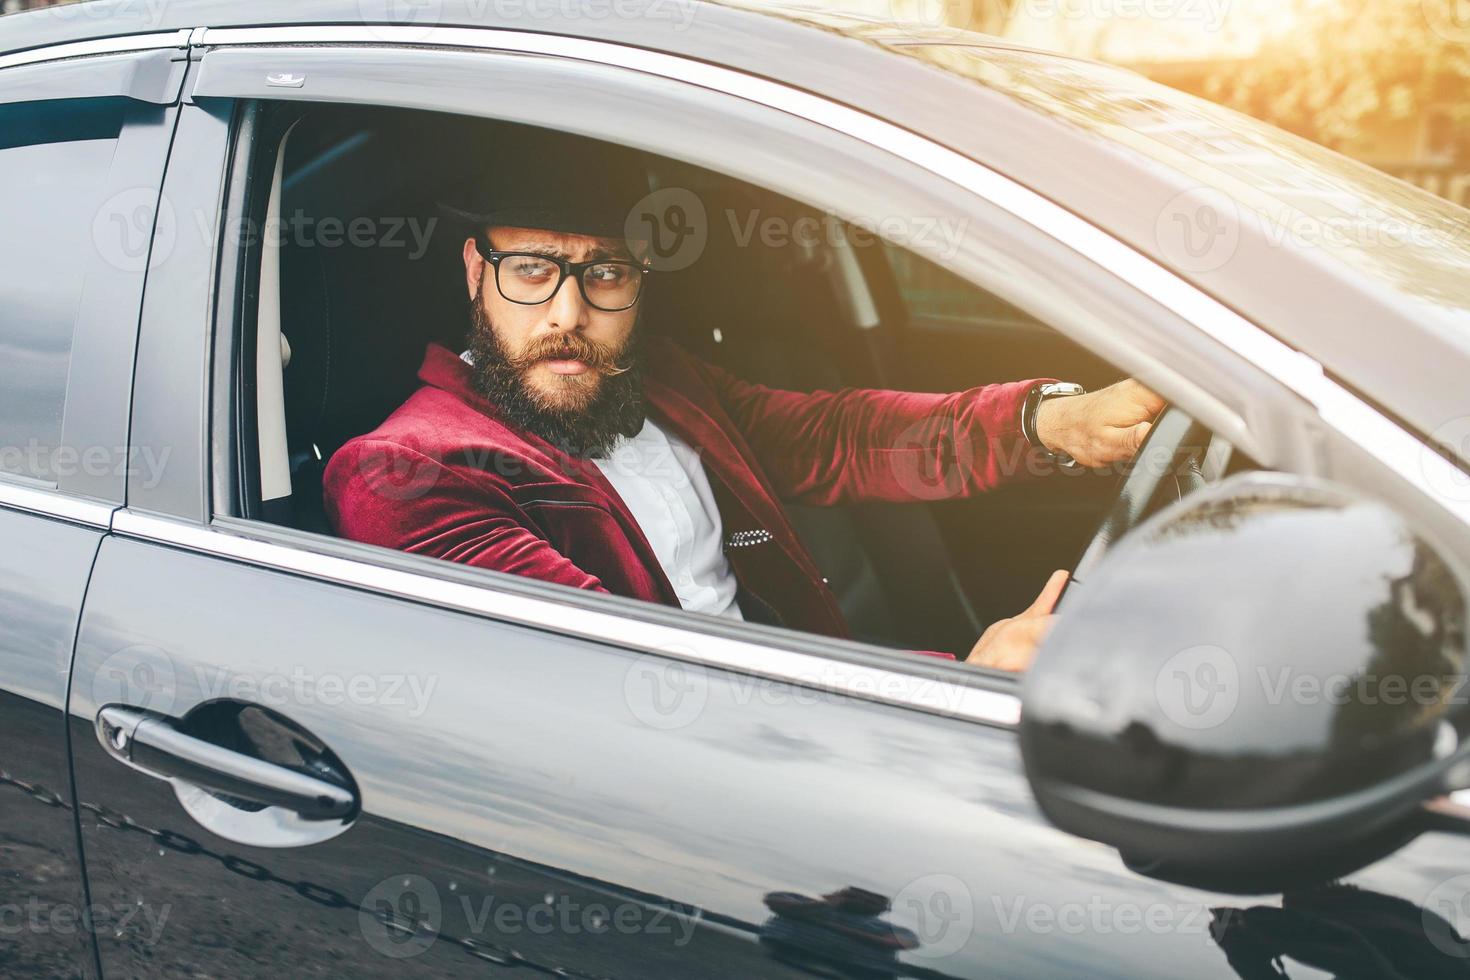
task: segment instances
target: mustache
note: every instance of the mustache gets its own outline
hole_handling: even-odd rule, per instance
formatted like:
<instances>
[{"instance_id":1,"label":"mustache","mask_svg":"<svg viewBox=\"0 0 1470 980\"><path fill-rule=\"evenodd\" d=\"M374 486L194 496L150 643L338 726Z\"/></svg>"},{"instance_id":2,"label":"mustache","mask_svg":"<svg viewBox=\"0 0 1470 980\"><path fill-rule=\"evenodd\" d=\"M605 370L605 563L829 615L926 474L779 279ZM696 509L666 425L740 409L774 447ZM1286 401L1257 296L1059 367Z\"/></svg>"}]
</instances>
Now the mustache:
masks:
<instances>
[{"instance_id":1,"label":"mustache","mask_svg":"<svg viewBox=\"0 0 1470 980\"><path fill-rule=\"evenodd\" d=\"M606 376L617 376L630 371L633 365L620 363L616 352L576 334L567 334L560 337L547 337L531 344L518 355L507 358L509 364L518 371L523 371L543 360L578 360Z\"/></svg>"}]
</instances>

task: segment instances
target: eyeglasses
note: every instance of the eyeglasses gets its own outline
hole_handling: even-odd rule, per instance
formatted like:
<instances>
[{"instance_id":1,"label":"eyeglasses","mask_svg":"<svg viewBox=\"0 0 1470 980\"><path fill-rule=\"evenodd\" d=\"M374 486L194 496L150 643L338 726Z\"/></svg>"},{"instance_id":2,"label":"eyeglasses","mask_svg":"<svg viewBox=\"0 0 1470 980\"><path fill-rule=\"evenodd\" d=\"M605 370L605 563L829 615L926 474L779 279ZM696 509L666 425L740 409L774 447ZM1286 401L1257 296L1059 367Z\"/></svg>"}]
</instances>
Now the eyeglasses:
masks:
<instances>
[{"instance_id":1,"label":"eyeglasses","mask_svg":"<svg viewBox=\"0 0 1470 980\"><path fill-rule=\"evenodd\" d=\"M494 250L484 235L476 237L476 246L480 255L494 267L497 289L506 300L522 305L540 305L556 295L567 277L575 276L584 300L593 308L606 312L619 312L631 308L638 300L644 275L651 270L630 260L602 259L575 263L537 253Z\"/></svg>"}]
</instances>

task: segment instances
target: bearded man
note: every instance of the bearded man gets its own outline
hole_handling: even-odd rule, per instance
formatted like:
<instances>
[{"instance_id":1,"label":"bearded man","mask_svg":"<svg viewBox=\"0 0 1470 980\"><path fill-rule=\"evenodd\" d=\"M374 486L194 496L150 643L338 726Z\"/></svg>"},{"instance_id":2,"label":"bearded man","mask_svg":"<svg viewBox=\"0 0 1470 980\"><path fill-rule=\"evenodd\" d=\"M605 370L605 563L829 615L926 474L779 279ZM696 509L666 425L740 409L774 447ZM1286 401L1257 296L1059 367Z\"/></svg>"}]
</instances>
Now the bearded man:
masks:
<instances>
[{"instance_id":1,"label":"bearded man","mask_svg":"<svg viewBox=\"0 0 1470 980\"><path fill-rule=\"evenodd\" d=\"M430 343L417 376L423 385L379 427L346 443L333 455L323 476L327 518L342 537L583 589L642 599L713 616L764 622L831 636L848 635L836 598L784 513L781 501L819 505L913 501L912 473L941 482L957 456L967 461L956 495L979 493L1024 474L1026 453L1068 455L1084 466L1101 466L1133 456L1163 402L1136 381L1126 381L1091 394L1041 397L1080 390L1036 379L940 394L850 389L799 394L748 383L639 328L639 311L652 279L641 244L625 237L631 207L648 192L647 172L632 154L614 153L587 167L585 143L540 130L522 140L520 165L499 167L476 183L477 200L451 210L470 227L462 248L469 317L467 349L460 354ZM1048 628L1066 576L1058 571L1025 613L992 625L965 658L971 663L1012 670L1025 668Z\"/></svg>"}]
</instances>

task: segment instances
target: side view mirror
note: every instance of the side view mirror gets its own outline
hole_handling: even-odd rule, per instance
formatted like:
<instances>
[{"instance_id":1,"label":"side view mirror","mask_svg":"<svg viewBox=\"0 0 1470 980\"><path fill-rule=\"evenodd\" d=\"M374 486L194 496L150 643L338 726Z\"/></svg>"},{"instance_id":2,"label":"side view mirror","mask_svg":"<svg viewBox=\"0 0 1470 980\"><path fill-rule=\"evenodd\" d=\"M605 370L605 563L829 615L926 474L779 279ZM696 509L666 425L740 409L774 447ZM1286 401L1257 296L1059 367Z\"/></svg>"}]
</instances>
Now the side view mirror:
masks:
<instances>
[{"instance_id":1,"label":"side view mirror","mask_svg":"<svg viewBox=\"0 0 1470 980\"><path fill-rule=\"evenodd\" d=\"M1255 473L1233 477L1163 510L1135 529L1074 593L1022 686L1021 745L1029 781L1044 813L1061 829L1116 847L1131 868L1156 877L1227 891L1270 892L1349 873L1400 846L1416 833L1425 801L1470 785L1470 689L1467 685L1467 594L1456 571L1392 509L1329 484L1283 474Z\"/></svg>"}]
</instances>

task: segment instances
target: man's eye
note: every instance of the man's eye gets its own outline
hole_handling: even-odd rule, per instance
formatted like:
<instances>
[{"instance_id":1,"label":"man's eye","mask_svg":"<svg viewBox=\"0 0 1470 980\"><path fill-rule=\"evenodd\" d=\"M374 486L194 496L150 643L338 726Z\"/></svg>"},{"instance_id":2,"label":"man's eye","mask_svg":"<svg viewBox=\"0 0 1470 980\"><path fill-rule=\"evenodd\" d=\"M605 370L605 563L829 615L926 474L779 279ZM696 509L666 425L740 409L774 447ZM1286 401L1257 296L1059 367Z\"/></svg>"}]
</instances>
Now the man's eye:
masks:
<instances>
[{"instance_id":1,"label":"man's eye","mask_svg":"<svg viewBox=\"0 0 1470 980\"><path fill-rule=\"evenodd\" d=\"M509 271L517 277L528 279L547 278L554 274L555 266L551 263L531 258L516 258L509 261Z\"/></svg>"},{"instance_id":2,"label":"man's eye","mask_svg":"<svg viewBox=\"0 0 1470 980\"><path fill-rule=\"evenodd\" d=\"M625 281L630 275L630 270L625 266L618 264L605 264L590 267L588 272L589 278L599 284L612 285Z\"/></svg>"}]
</instances>

